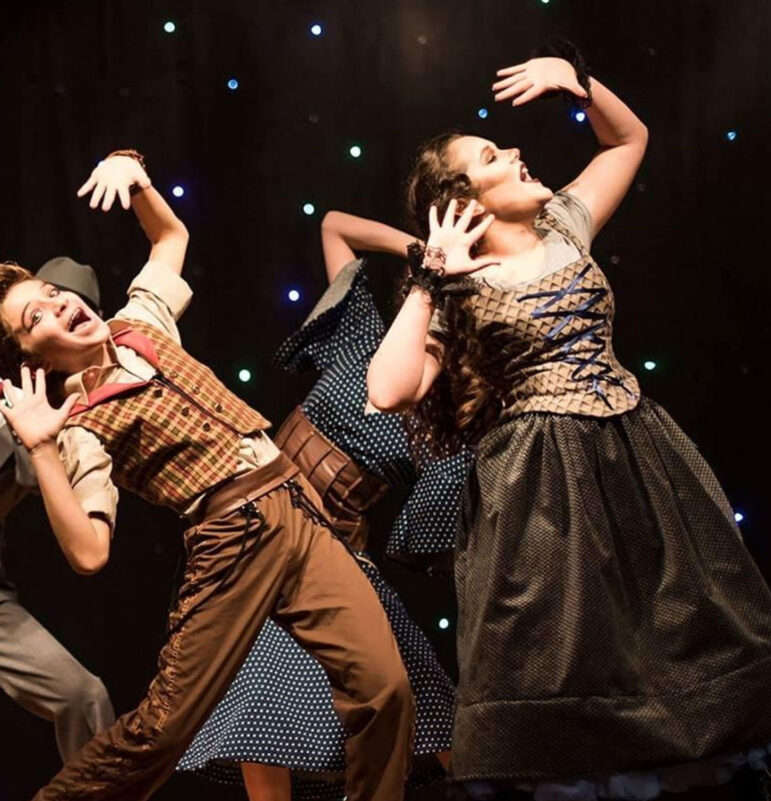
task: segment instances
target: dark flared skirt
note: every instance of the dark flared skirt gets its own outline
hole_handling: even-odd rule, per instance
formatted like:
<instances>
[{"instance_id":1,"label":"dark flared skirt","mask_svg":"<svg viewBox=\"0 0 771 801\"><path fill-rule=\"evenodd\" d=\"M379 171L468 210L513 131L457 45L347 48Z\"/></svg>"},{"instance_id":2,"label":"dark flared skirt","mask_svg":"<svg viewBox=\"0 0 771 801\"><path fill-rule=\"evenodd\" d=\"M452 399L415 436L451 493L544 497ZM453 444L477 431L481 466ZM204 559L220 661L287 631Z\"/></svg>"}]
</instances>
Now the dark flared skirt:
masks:
<instances>
[{"instance_id":1,"label":"dark flared skirt","mask_svg":"<svg viewBox=\"0 0 771 801\"><path fill-rule=\"evenodd\" d=\"M569 780L684 762L771 741L771 594L742 542L729 505L713 473L688 438L662 409L646 399L632 412L606 419L528 413L494 429L480 443L476 465L465 490L456 562L460 677L453 743L454 774L460 779Z\"/></svg>"}]
</instances>

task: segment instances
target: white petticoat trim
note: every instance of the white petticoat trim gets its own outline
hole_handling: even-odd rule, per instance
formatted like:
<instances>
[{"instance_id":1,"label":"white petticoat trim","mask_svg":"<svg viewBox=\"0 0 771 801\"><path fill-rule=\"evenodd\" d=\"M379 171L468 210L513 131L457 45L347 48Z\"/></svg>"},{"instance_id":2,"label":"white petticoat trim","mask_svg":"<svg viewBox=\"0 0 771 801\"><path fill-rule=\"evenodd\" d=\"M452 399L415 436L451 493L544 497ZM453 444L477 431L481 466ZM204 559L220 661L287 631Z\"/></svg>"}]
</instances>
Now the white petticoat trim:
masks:
<instances>
[{"instance_id":1,"label":"white petticoat trim","mask_svg":"<svg viewBox=\"0 0 771 801\"><path fill-rule=\"evenodd\" d=\"M633 772L616 774L604 779L592 780L580 780L570 783L550 783L542 782L535 785L520 785L518 789L533 793L534 801L600 801L604 799L614 799L618 801L650 801L659 797L663 792L674 793L687 791L695 787L713 786L727 783L738 770L746 766L759 770L767 770L771 750L771 742L765 746L742 752L718 756L702 761L686 763L648 772ZM483 801L500 793L500 785L493 782L475 781L465 783L465 787L473 799Z\"/></svg>"}]
</instances>

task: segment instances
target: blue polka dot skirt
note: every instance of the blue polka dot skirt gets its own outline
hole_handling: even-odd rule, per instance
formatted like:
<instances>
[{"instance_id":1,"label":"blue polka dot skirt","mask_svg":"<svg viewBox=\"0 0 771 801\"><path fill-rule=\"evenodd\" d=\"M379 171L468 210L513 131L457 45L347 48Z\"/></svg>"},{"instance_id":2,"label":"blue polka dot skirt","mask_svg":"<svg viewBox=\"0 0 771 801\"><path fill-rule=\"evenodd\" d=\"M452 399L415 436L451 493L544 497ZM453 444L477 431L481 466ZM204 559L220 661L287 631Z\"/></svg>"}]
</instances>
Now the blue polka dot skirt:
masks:
<instances>
[{"instance_id":1,"label":"blue polka dot skirt","mask_svg":"<svg viewBox=\"0 0 771 801\"><path fill-rule=\"evenodd\" d=\"M279 626L269 619L227 693L198 733L177 767L180 771L193 771L211 780L229 783L242 783L240 762L253 762L287 767L293 771L293 798L342 801L345 732L333 708L331 690L324 670ZM390 622L409 676L416 702L415 771L410 784L422 784L443 777L438 761L420 758L450 749L454 689L423 632L411 619L399 598L372 563L364 556L360 563L380 598ZM334 774L321 781L317 774Z\"/></svg>"}]
</instances>

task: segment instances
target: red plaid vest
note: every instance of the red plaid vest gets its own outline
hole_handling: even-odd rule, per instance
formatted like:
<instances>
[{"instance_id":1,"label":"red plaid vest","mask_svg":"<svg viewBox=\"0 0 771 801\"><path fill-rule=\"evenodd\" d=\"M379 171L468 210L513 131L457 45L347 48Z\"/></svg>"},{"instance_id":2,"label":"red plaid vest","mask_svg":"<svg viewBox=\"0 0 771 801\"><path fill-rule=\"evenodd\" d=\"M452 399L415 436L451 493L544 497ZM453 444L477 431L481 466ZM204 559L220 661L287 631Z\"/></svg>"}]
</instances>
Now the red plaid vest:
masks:
<instances>
[{"instance_id":1,"label":"red plaid vest","mask_svg":"<svg viewBox=\"0 0 771 801\"><path fill-rule=\"evenodd\" d=\"M209 368L197 361L172 339L151 325L133 320L129 323L114 320L109 323L115 345L129 346L156 368L157 374L150 380L127 384L104 384L89 394L87 403L75 406L66 425L84 427L97 436L113 460L113 478L116 484L135 493L152 504L170 507L181 515L196 497L232 476L237 466L240 440L270 427L268 421L225 387Z\"/></svg>"}]
</instances>

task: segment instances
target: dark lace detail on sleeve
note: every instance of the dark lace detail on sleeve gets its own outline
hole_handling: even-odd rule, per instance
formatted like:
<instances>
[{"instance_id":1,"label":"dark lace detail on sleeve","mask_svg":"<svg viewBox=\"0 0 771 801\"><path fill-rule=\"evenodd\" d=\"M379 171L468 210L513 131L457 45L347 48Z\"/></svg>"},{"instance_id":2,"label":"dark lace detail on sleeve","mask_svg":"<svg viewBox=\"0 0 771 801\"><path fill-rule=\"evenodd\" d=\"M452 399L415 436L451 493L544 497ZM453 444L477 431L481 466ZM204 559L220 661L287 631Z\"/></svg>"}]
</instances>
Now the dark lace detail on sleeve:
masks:
<instances>
[{"instance_id":1,"label":"dark lace detail on sleeve","mask_svg":"<svg viewBox=\"0 0 771 801\"><path fill-rule=\"evenodd\" d=\"M603 388L603 382L623 389L631 396L635 395L613 371L613 367L601 358L607 351L607 341L600 335L608 326L607 315L592 309L606 298L608 291L607 287L588 286L581 283L593 266L589 263L567 286L559 290L535 292L518 297L519 301L544 299L543 303L536 307L531 315L533 319L553 318L555 323L545 336L562 354L562 361L575 366L570 376L574 382L588 381L590 390L605 403L608 408L614 408ZM570 295L586 295L585 300L567 309L553 309L554 305ZM590 321L589 326L574 334L561 336L563 331L576 319ZM583 355L573 354L573 349L582 342L588 342L594 347Z\"/></svg>"}]
</instances>

